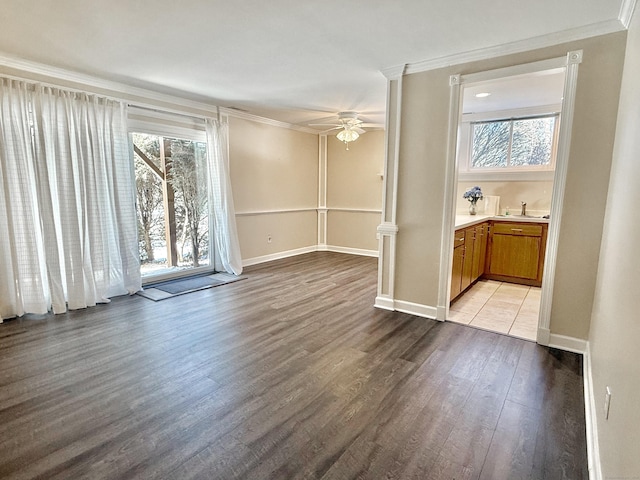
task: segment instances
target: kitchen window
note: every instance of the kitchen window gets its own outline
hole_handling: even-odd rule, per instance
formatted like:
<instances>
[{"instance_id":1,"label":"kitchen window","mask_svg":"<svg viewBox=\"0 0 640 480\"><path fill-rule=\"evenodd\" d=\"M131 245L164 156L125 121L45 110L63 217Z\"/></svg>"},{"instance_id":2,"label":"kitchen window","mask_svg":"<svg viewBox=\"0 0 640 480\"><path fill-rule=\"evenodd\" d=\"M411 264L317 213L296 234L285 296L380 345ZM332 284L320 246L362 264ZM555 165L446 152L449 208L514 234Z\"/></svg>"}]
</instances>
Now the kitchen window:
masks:
<instances>
[{"instance_id":1,"label":"kitchen window","mask_svg":"<svg viewBox=\"0 0 640 480\"><path fill-rule=\"evenodd\" d=\"M502 181L515 180L532 181L541 180L548 181L554 178L560 121L560 105L549 105L545 106L489 112L463 114L459 132L458 156L459 160L459 179L465 181Z\"/></svg>"},{"instance_id":2,"label":"kitchen window","mask_svg":"<svg viewBox=\"0 0 640 480\"><path fill-rule=\"evenodd\" d=\"M526 169L533 169L552 170L555 165L555 158L558 114L533 117L496 120L476 122L471 123L471 141L469 171L475 171L500 170L504 171Z\"/></svg>"}]
</instances>

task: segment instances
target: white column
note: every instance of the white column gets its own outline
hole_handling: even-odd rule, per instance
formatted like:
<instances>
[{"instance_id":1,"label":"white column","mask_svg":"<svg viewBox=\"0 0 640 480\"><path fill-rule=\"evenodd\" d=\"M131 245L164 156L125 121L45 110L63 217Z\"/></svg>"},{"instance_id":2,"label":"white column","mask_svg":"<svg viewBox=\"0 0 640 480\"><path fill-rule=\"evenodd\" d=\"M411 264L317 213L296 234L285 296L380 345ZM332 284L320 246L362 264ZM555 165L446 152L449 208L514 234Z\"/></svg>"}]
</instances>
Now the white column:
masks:
<instances>
[{"instance_id":1,"label":"white column","mask_svg":"<svg viewBox=\"0 0 640 480\"><path fill-rule=\"evenodd\" d=\"M449 80L450 90L450 105L448 125L447 166L445 180L444 210L441 240L442 251L439 275L439 288L436 320L445 321L448 316L453 252L453 242L455 218L455 206L456 176L457 134L460 111L460 75L452 75Z\"/></svg>"},{"instance_id":2,"label":"white column","mask_svg":"<svg viewBox=\"0 0 640 480\"><path fill-rule=\"evenodd\" d=\"M544 272L541 289L541 296L540 313L537 338L537 343L544 345L549 345L550 337L550 325L552 301L559 240L560 227L569 156L577 83L578 69L583 57L583 50L567 52L566 61L566 69L562 111L562 119L560 125L554 181L546 252L544 266Z\"/></svg>"},{"instance_id":3,"label":"white column","mask_svg":"<svg viewBox=\"0 0 640 480\"><path fill-rule=\"evenodd\" d=\"M328 214L327 201L327 135L323 134L319 136L319 159L318 163L319 167L318 176L318 203L317 214L318 223L317 228L318 236L317 240L318 246L318 250L327 250L327 218Z\"/></svg>"},{"instance_id":4,"label":"white column","mask_svg":"<svg viewBox=\"0 0 640 480\"><path fill-rule=\"evenodd\" d=\"M402 65L382 72L387 78L387 107L385 127L386 134L385 143L385 155L383 193L382 222L377 229L379 244L378 277L377 295L375 301L375 306L379 308L394 310L395 261L396 257L396 238L398 231L396 220L398 177L398 168L399 162L402 102L402 80L406 65Z\"/></svg>"}]
</instances>

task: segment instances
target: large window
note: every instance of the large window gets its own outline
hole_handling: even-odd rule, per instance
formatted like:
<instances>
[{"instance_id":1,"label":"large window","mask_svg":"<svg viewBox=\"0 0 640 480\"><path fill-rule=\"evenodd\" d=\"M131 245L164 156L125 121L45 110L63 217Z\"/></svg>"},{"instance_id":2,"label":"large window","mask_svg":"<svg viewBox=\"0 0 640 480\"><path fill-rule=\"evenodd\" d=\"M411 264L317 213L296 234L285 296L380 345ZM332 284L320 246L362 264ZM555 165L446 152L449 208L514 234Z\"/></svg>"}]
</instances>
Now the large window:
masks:
<instances>
[{"instance_id":1,"label":"large window","mask_svg":"<svg viewBox=\"0 0 640 480\"><path fill-rule=\"evenodd\" d=\"M206 176L204 171L206 158L206 144L202 142L141 133L132 133L134 154L139 244L142 274L146 276L161 273L209 265L209 238Z\"/></svg>"},{"instance_id":2,"label":"large window","mask_svg":"<svg viewBox=\"0 0 640 480\"><path fill-rule=\"evenodd\" d=\"M471 145L469 171L511 171L541 169L552 170L555 166L555 147L557 135L558 114L543 116L498 120L471 122Z\"/></svg>"}]
</instances>

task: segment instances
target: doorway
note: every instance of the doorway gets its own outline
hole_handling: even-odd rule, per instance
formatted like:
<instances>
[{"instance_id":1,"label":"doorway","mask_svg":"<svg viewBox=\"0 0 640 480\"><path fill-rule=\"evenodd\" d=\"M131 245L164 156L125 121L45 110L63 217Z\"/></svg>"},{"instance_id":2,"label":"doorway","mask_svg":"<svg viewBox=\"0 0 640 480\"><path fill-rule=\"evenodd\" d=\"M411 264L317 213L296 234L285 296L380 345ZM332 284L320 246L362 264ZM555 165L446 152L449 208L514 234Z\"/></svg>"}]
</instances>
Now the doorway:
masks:
<instances>
[{"instance_id":1,"label":"doorway","mask_svg":"<svg viewBox=\"0 0 640 480\"><path fill-rule=\"evenodd\" d=\"M206 166L206 143L197 141L144 133L131 133L131 140L133 146L140 262L143 281L166 279L210 269L209 228L206 176L203 170Z\"/></svg>"},{"instance_id":2,"label":"doorway","mask_svg":"<svg viewBox=\"0 0 640 480\"><path fill-rule=\"evenodd\" d=\"M495 275L492 269L482 270L490 265L491 240L488 249L487 262L481 269L481 275L462 288L462 295L455 294L455 279L451 278L452 266L455 273L457 255L452 251L443 251L443 265L450 265L448 271L441 271L441 299L445 299L445 319L489 329L490 325L474 325L474 318L479 315L477 323L492 310L494 319L500 315L498 307L487 303L495 294L502 304L520 302L516 308L509 307L512 324L506 328L504 324L496 330L509 335L519 313L527 313L537 325L530 325L528 338L543 344L548 344L550 309L558 241L557 233L562 204L578 67L582 52L570 52L566 57L469 75L452 77L451 88L449 175L447 183L449 216L445 220L447 227L443 235L444 244L454 245L461 228L487 221L491 228L500 221L515 221L526 226L517 230L539 230L537 244L545 247L545 253L540 260L540 278L521 282ZM478 204L478 216L470 216L464 193L475 185L481 187L484 195L492 198L490 205ZM487 129L502 136L491 140L496 144L493 152L480 154L481 149L473 143L487 138ZM465 304L481 303L479 310L472 312ZM524 337L516 331L523 329L515 328L512 335ZM458 312L468 310L464 320ZM555 88L540 88L545 85L555 84ZM544 227L528 228L543 223Z\"/></svg>"}]
</instances>

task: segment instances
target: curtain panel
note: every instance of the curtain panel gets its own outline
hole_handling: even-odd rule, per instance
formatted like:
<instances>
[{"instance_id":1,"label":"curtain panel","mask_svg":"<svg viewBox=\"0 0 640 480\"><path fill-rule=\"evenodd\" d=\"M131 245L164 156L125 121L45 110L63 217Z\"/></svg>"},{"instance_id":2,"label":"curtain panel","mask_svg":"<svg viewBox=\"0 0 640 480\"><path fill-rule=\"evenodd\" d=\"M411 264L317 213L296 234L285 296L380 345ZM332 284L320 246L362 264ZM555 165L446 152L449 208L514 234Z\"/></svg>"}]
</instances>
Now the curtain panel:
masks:
<instances>
[{"instance_id":1,"label":"curtain panel","mask_svg":"<svg viewBox=\"0 0 640 480\"><path fill-rule=\"evenodd\" d=\"M3 233L0 237L0 319L31 313L60 313L105 302L112 296L137 292L141 287L136 227L134 180L127 131L126 105L110 99L7 79L0 79L0 228Z\"/></svg>"},{"instance_id":2,"label":"curtain panel","mask_svg":"<svg viewBox=\"0 0 640 480\"><path fill-rule=\"evenodd\" d=\"M213 232L213 238L209 237L214 251L214 268L238 275L242 273L242 260L236 224L234 206L229 171L228 140L228 123L215 119L207 119L205 123L207 138L207 144L208 160L207 165L208 195L208 201L210 212L210 232Z\"/></svg>"}]
</instances>

